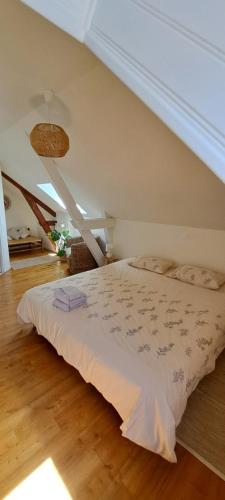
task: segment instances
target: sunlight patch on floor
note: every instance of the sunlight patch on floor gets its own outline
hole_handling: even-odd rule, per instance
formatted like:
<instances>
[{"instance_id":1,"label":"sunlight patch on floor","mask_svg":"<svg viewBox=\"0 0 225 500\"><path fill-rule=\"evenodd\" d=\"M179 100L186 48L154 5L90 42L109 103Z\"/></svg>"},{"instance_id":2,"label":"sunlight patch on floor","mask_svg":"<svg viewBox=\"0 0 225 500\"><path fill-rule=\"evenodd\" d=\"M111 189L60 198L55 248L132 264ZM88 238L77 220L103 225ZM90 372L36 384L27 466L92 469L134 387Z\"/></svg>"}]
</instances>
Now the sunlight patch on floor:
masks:
<instances>
[{"instance_id":1,"label":"sunlight patch on floor","mask_svg":"<svg viewBox=\"0 0 225 500\"><path fill-rule=\"evenodd\" d=\"M51 458L48 458L23 481L11 492L3 499L6 500L43 500L47 499L62 500L73 500L59 474Z\"/></svg>"}]
</instances>

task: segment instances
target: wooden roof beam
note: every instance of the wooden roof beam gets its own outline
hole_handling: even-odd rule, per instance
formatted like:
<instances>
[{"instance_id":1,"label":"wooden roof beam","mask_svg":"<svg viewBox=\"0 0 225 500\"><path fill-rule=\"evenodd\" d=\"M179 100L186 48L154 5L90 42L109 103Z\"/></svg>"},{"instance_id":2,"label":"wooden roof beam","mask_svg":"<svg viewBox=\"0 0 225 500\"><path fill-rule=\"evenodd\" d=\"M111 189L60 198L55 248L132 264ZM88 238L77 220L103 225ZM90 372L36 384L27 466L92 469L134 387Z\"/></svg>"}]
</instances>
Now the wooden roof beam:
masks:
<instances>
[{"instance_id":1,"label":"wooden roof beam","mask_svg":"<svg viewBox=\"0 0 225 500\"><path fill-rule=\"evenodd\" d=\"M31 209L38 220L39 224L41 225L45 232L46 233L47 233L51 232L51 228L49 224L45 219L37 204L33 198L29 195L25 193L23 193L23 195L25 198Z\"/></svg>"},{"instance_id":2,"label":"wooden roof beam","mask_svg":"<svg viewBox=\"0 0 225 500\"><path fill-rule=\"evenodd\" d=\"M51 215L54 217L56 217L56 212L43 202L26 189L16 181L2 171L2 177L10 183L15 187L20 190L23 195L33 199L36 204L37 204Z\"/></svg>"},{"instance_id":3,"label":"wooden roof beam","mask_svg":"<svg viewBox=\"0 0 225 500\"><path fill-rule=\"evenodd\" d=\"M51 232L51 228L49 222L53 222L51 221L47 222L45 218L33 197L26 193L22 192L23 195L29 205L31 209L38 221L41 226L46 234L48 235L49 232ZM56 248L55 245L49 237L49 239L52 249L55 253Z\"/></svg>"}]
</instances>

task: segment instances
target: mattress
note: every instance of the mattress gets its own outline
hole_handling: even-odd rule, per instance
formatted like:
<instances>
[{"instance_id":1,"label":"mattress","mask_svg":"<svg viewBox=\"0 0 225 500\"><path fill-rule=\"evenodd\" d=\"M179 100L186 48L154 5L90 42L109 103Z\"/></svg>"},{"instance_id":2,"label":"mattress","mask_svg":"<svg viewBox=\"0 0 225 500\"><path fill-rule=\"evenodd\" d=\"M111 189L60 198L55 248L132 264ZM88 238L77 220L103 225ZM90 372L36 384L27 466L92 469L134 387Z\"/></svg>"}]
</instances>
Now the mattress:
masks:
<instances>
[{"instance_id":1,"label":"mattress","mask_svg":"<svg viewBox=\"0 0 225 500\"><path fill-rule=\"evenodd\" d=\"M122 418L121 430L123 435L138 444L160 455L171 462L177 462L174 449L176 441L176 427L179 423L185 410L188 398L202 377L214 369L216 359L225 347L225 295L220 293L186 284L152 272L131 267L127 259L104 267L30 289L23 296L18 307L18 317L25 323L33 323L39 334L44 336L64 359L78 370L86 382L92 383L115 408ZM87 294L87 305L68 313L55 308L52 303L55 288L66 285L74 285Z\"/></svg>"}]
</instances>

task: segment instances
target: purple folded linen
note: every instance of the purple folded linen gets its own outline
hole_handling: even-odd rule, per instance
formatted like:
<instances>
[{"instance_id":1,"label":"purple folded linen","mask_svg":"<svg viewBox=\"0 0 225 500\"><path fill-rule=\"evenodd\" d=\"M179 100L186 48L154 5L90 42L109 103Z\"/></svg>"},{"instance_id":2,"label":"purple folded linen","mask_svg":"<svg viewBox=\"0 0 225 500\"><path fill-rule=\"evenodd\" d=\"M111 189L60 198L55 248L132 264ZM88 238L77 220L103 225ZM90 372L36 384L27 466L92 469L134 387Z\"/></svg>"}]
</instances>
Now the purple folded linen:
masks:
<instances>
[{"instance_id":1,"label":"purple folded linen","mask_svg":"<svg viewBox=\"0 0 225 500\"><path fill-rule=\"evenodd\" d=\"M86 299L79 300L70 302L70 304L66 304L60 300L56 298L53 303L53 306L62 310L65 312L69 312L78 308L82 306L82 305L86 305Z\"/></svg>"},{"instance_id":2,"label":"purple folded linen","mask_svg":"<svg viewBox=\"0 0 225 500\"><path fill-rule=\"evenodd\" d=\"M86 298L82 298L80 299L79 299L71 301L70 302L69 304L65 304L64 302L64 304L70 307L70 309L74 309L83 305L86 305L87 303ZM56 299L54 300L58 300L60 299ZM61 300L60 302L62 302Z\"/></svg>"},{"instance_id":3,"label":"purple folded linen","mask_svg":"<svg viewBox=\"0 0 225 500\"><path fill-rule=\"evenodd\" d=\"M68 286L64 287L61 287L54 290L54 294L55 298L63 302L69 306L72 301L77 300L86 299L86 294L80 290L76 287Z\"/></svg>"}]
</instances>

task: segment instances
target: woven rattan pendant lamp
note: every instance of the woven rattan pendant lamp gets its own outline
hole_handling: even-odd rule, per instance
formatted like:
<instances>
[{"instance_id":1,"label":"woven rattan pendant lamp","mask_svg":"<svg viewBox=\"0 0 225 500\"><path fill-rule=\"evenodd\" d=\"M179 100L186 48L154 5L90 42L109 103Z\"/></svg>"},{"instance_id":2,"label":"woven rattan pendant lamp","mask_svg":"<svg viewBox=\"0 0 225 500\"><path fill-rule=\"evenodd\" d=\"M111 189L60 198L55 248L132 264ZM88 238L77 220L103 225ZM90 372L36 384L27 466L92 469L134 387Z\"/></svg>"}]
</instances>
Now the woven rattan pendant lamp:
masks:
<instances>
[{"instance_id":1,"label":"woven rattan pendant lamp","mask_svg":"<svg viewBox=\"0 0 225 500\"><path fill-rule=\"evenodd\" d=\"M39 156L46 157L57 158L64 157L69 149L69 138L63 128L58 125L48 122L44 123L39 123L35 125L30 134L30 141L31 145L35 151ZM44 91L44 97L46 102L47 108L49 103L52 98L52 91Z\"/></svg>"}]
</instances>

